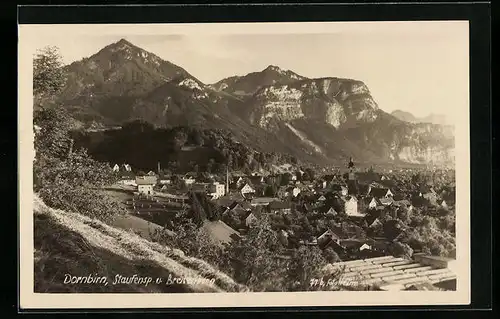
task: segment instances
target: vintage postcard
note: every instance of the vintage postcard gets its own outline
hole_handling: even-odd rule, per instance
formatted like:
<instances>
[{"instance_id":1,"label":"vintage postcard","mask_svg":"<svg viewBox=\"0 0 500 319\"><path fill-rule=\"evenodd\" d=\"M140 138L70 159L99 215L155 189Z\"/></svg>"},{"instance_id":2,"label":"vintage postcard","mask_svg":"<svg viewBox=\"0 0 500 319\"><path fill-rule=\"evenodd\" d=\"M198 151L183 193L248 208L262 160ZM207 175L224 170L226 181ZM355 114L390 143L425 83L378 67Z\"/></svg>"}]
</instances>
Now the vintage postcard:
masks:
<instances>
[{"instance_id":1,"label":"vintage postcard","mask_svg":"<svg viewBox=\"0 0 500 319\"><path fill-rule=\"evenodd\" d=\"M20 269L20 308L147 308L420 305L457 305L470 303L469 118L469 30L467 21L405 22L147 24L19 25Z\"/></svg>"}]
</instances>

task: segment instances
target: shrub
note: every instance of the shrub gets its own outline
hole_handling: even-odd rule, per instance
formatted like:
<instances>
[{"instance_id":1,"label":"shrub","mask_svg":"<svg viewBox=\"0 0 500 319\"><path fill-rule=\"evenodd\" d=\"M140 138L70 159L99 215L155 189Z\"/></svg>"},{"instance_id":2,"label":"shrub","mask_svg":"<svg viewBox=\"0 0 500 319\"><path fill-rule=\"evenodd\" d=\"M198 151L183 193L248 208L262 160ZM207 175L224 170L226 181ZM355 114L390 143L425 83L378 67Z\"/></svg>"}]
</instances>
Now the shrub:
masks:
<instances>
[{"instance_id":1,"label":"shrub","mask_svg":"<svg viewBox=\"0 0 500 319\"><path fill-rule=\"evenodd\" d=\"M47 185L39 190L39 195L47 205L57 209L61 209L67 211L80 213L87 216L105 221L111 221L113 216L126 213L125 207L115 199L111 197L101 190L87 187L70 185L67 181L59 180L51 184Z\"/></svg>"}]
</instances>

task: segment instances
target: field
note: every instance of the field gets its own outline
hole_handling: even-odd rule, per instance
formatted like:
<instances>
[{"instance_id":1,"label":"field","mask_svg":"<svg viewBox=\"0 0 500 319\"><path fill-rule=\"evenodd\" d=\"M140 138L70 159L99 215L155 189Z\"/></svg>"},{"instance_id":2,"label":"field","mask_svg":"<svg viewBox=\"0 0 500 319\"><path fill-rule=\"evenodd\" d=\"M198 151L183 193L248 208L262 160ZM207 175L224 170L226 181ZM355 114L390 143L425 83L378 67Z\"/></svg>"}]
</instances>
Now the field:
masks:
<instances>
[{"instance_id":1,"label":"field","mask_svg":"<svg viewBox=\"0 0 500 319\"><path fill-rule=\"evenodd\" d=\"M172 203L166 199L161 197L147 197L139 195L134 195L133 187L122 186L120 185L106 188L105 191L125 205L130 213L130 215L123 217L119 217L115 222L115 226L124 229L128 229L132 228L148 238L149 238L149 230L151 227L156 228L161 228L171 221L179 211L183 209L182 204Z\"/></svg>"}]
</instances>

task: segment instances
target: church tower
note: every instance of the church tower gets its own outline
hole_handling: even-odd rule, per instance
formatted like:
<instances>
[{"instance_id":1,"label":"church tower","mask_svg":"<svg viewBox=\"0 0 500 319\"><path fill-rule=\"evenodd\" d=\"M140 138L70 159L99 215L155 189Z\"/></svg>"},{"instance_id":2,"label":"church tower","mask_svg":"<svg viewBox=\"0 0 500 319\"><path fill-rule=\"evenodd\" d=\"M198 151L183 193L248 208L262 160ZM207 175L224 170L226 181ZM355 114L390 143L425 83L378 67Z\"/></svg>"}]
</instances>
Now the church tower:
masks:
<instances>
[{"instance_id":1,"label":"church tower","mask_svg":"<svg viewBox=\"0 0 500 319\"><path fill-rule=\"evenodd\" d=\"M358 187L355 172L355 166L351 156L347 165L348 171L348 176L347 180L348 192L349 195L357 195L358 193Z\"/></svg>"},{"instance_id":2,"label":"church tower","mask_svg":"<svg viewBox=\"0 0 500 319\"><path fill-rule=\"evenodd\" d=\"M355 180L355 166L351 156L347 165L348 170L348 180Z\"/></svg>"}]
</instances>

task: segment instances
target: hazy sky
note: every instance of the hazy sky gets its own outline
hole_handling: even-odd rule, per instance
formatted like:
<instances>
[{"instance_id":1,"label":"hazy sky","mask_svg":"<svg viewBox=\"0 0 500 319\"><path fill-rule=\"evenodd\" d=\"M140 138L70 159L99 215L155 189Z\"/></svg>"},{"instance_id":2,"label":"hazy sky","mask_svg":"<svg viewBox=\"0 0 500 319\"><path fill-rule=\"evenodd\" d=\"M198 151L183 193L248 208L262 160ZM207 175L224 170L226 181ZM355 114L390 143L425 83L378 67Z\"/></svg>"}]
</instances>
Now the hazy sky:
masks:
<instances>
[{"instance_id":1,"label":"hazy sky","mask_svg":"<svg viewBox=\"0 0 500 319\"><path fill-rule=\"evenodd\" d=\"M310 78L331 76L358 79L366 83L380 108L388 112L398 109L408 111L417 116L425 116L431 113L443 113L453 122L455 110L468 106L468 25L464 23L421 22L417 23L385 23L343 24L297 29L298 24L287 29L271 27L247 29L238 33L232 25L220 25L215 32L203 25L194 25L188 30L171 28L155 29L157 32L130 32L131 28L114 28L91 26L80 27L79 32L72 32L64 26L47 26L31 33L30 42L33 48L48 45L58 46L67 63L92 55L106 45L124 38L136 45L184 68L204 83L212 83L233 75L241 75L260 70L272 64Z\"/></svg>"}]
</instances>

